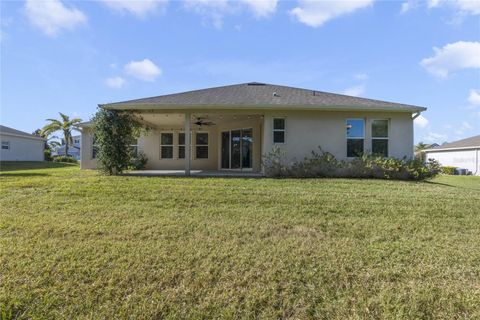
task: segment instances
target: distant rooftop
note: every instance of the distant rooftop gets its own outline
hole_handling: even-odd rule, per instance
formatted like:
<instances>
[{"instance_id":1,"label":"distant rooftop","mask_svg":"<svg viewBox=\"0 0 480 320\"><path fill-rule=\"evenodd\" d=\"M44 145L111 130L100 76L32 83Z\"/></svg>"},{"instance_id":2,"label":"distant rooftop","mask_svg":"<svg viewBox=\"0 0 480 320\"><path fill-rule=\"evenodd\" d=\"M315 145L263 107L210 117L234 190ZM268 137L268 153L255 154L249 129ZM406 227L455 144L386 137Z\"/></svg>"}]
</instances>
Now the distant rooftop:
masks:
<instances>
[{"instance_id":1,"label":"distant rooftop","mask_svg":"<svg viewBox=\"0 0 480 320\"><path fill-rule=\"evenodd\" d=\"M21 136L31 138L35 138L44 140L44 139L38 136L25 132L15 129L1 125L0 126L0 134L3 135L10 135Z\"/></svg>"},{"instance_id":2,"label":"distant rooftop","mask_svg":"<svg viewBox=\"0 0 480 320\"><path fill-rule=\"evenodd\" d=\"M99 105L107 109L128 110L157 109L221 108L265 109L279 109L300 110L304 109L341 110L371 110L417 112L426 110L426 108L418 106L370 99L306 89L255 82L231 85L184 92L113 103Z\"/></svg>"},{"instance_id":3,"label":"distant rooftop","mask_svg":"<svg viewBox=\"0 0 480 320\"><path fill-rule=\"evenodd\" d=\"M445 144L430 149L426 149L423 151L438 151L448 149L465 149L476 148L480 148L480 135L476 135L478 136L475 136Z\"/></svg>"}]
</instances>

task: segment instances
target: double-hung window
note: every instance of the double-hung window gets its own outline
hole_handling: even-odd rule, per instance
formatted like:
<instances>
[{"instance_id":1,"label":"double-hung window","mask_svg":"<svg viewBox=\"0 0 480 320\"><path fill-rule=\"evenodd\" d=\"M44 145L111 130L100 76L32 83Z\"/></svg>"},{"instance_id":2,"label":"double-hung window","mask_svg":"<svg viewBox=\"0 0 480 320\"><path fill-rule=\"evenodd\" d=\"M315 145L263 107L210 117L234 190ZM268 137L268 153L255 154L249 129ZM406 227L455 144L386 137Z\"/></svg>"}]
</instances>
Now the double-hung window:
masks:
<instances>
[{"instance_id":1,"label":"double-hung window","mask_svg":"<svg viewBox=\"0 0 480 320\"><path fill-rule=\"evenodd\" d=\"M186 133L182 132L178 134L178 158L181 159L185 159L185 134Z\"/></svg>"},{"instance_id":2,"label":"double-hung window","mask_svg":"<svg viewBox=\"0 0 480 320\"><path fill-rule=\"evenodd\" d=\"M208 159L208 144L209 140L208 133L204 132L197 132L196 135L196 143L195 147L196 151L196 159Z\"/></svg>"},{"instance_id":3,"label":"double-hung window","mask_svg":"<svg viewBox=\"0 0 480 320\"><path fill-rule=\"evenodd\" d=\"M139 140L135 139L130 142L130 149L133 156L133 157L137 157L138 155L138 141Z\"/></svg>"},{"instance_id":4,"label":"double-hung window","mask_svg":"<svg viewBox=\"0 0 480 320\"><path fill-rule=\"evenodd\" d=\"M372 155L384 157L388 157L389 155L388 149L389 139L389 120L372 120Z\"/></svg>"},{"instance_id":5,"label":"double-hung window","mask_svg":"<svg viewBox=\"0 0 480 320\"><path fill-rule=\"evenodd\" d=\"M285 124L285 118L274 118L273 121L273 143L276 144L280 144L285 143L285 133L286 129Z\"/></svg>"},{"instance_id":6,"label":"double-hung window","mask_svg":"<svg viewBox=\"0 0 480 320\"><path fill-rule=\"evenodd\" d=\"M96 145L96 141L94 137L92 139L92 159L96 159L97 158L98 148L99 150L97 143Z\"/></svg>"},{"instance_id":7,"label":"double-hung window","mask_svg":"<svg viewBox=\"0 0 480 320\"><path fill-rule=\"evenodd\" d=\"M10 148L10 142L8 141L2 141L1 144L1 149L5 150L9 150Z\"/></svg>"},{"instance_id":8,"label":"double-hung window","mask_svg":"<svg viewBox=\"0 0 480 320\"><path fill-rule=\"evenodd\" d=\"M347 119L346 122L347 149L347 157L356 157L361 156L364 152L365 127L365 123L364 119Z\"/></svg>"},{"instance_id":9,"label":"double-hung window","mask_svg":"<svg viewBox=\"0 0 480 320\"><path fill-rule=\"evenodd\" d=\"M161 139L160 144L161 142L160 151L160 158L163 159L173 159L173 133L161 133Z\"/></svg>"}]
</instances>

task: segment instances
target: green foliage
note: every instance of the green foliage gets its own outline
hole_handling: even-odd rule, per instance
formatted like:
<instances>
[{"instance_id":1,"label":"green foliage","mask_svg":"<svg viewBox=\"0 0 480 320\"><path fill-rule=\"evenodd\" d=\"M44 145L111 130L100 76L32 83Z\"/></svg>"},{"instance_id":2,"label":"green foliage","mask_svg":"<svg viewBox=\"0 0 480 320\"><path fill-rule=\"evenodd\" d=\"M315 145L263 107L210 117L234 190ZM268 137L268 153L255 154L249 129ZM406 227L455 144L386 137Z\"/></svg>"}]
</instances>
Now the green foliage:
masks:
<instances>
[{"instance_id":1,"label":"green foliage","mask_svg":"<svg viewBox=\"0 0 480 320\"><path fill-rule=\"evenodd\" d=\"M78 161L74 158L70 156L54 156L52 159L53 162L73 163L77 163Z\"/></svg>"},{"instance_id":2,"label":"green foliage","mask_svg":"<svg viewBox=\"0 0 480 320\"><path fill-rule=\"evenodd\" d=\"M53 160L51 154L51 149L44 149L44 160L47 161L51 161Z\"/></svg>"},{"instance_id":3,"label":"green foliage","mask_svg":"<svg viewBox=\"0 0 480 320\"><path fill-rule=\"evenodd\" d=\"M146 154L140 151L137 154L131 161L129 168L131 170L140 170L145 169L146 165L148 161Z\"/></svg>"},{"instance_id":4,"label":"green foliage","mask_svg":"<svg viewBox=\"0 0 480 320\"><path fill-rule=\"evenodd\" d=\"M442 166L441 169L441 173L444 174L451 175L455 175L455 171L457 167L449 166Z\"/></svg>"},{"instance_id":5,"label":"green foliage","mask_svg":"<svg viewBox=\"0 0 480 320\"><path fill-rule=\"evenodd\" d=\"M54 119L46 119L50 122L44 126L40 132L36 131L34 132L41 136L49 141L51 139L58 138L51 135L55 132L60 131L63 133L65 144L65 154L68 154L69 145L73 144L72 135L72 131L74 130L78 131L77 125L82 121L80 118L76 118L70 119L70 117L60 112L60 120ZM51 141L47 143L48 148L54 149L60 145L57 141Z\"/></svg>"},{"instance_id":6,"label":"green foliage","mask_svg":"<svg viewBox=\"0 0 480 320\"><path fill-rule=\"evenodd\" d=\"M373 178L384 179L409 180L415 180L419 181L435 177L440 171L440 165L434 160L429 160L425 165L421 159L406 159L388 158L366 155L356 158L350 161L339 161L330 153L321 150L318 152L312 152L311 158L305 158L301 161L295 161L291 165L287 165L284 159L285 155L277 146L273 150L264 157L263 164L266 175L270 177L300 177L304 178L313 177Z\"/></svg>"},{"instance_id":7,"label":"green foliage","mask_svg":"<svg viewBox=\"0 0 480 320\"><path fill-rule=\"evenodd\" d=\"M131 142L140 135L141 126L135 120L131 114L127 112L99 108L96 114L92 120L94 124L94 137L95 145L99 148L96 156L99 170L109 175L114 175L119 174L128 169L132 162L134 156L130 146Z\"/></svg>"}]
</instances>

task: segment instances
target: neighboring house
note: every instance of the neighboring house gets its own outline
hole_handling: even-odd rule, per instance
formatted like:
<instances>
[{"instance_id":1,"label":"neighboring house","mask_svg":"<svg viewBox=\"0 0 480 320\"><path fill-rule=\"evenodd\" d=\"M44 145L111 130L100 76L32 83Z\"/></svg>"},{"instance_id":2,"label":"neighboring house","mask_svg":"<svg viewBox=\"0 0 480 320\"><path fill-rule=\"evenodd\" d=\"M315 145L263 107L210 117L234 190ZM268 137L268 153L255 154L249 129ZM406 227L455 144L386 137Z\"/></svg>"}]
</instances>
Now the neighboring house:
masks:
<instances>
[{"instance_id":1,"label":"neighboring house","mask_svg":"<svg viewBox=\"0 0 480 320\"><path fill-rule=\"evenodd\" d=\"M2 161L44 161L44 149L45 139L35 135L4 126L0 125L0 138L1 142L0 159Z\"/></svg>"},{"instance_id":2,"label":"neighboring house","mask_svg":"<svg viewBox=\"0 0 480 320\"><path fill-rule=\"evenodd\" d=\"M79 135L77 136L72 136L72 140L73 144L69 144L68 155L76 159L76 160L80 160L81 150L80 152L81 146L81 136ZM65 156L65 141L66 140L62 139L61 144L61 146L53 152L52 151L52 156Z\"/></svg>"},{"instance_id":3,"label":"neighboring house","mask_svg":"<svg viewBox=\"0 0 480 320\"><path fill-rule=\"evenodd\" d=\"M434 159L444 166L452 166L461 169L466 169L474 175L480 175L480 135L453 142L444 144L436 147L423 150L425 153L425 159Z\"/></svg>"},{"instance_id":4,"label":"neighboring house","mask_svg":"<svg viewBox=\"0 0 480 320\"><path fill-rule=\"evenodd\" d=\"M185 170L188 175L191 169L200 170L240 170L261 172L262 157L276 146L280 147L289 161L300 160L321 148L339 159L350 159L362 153L372 153L395 158L413 157L413 119L427 109L422 107L283 86L253 82L242 84L218 87L115 103L99 105L102 109L127 110L133 113L140 123L152 128L147 135L140 137L134 147L145 153L148 158L147 169ZM95 151L91 123L83 123L82 127L81 168L96 168ZM191 131L191 135L184 134Z\"/></svg>"}]
</instances>

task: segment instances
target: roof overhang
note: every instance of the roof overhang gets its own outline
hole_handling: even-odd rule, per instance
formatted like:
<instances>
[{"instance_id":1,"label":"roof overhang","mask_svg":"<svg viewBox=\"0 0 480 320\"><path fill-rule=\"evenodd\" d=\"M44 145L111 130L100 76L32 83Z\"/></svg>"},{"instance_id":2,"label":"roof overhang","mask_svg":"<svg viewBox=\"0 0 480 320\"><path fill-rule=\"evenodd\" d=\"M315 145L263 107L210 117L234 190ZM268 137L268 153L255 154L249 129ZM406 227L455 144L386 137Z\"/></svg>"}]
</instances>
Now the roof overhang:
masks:
<instances>
[{"instance_id":1,"label":"roof overhang","mask_svg":"<svg viewBox=\"0 0 480 320\"><path fill-rule=\"evenodd\" d=\"M5 136L9 136L22 138L34 140L46 141L47 139L42 138L42 137L31 135L32 136L23 135L12 133L4 132L0 132L0 135Z\"/></svg>"},{"instance_id":2,"label":"roof overhang","mask_svg":"<svg viewBox=\"0 0 480 320\"><path fill-rule=\"evenodd\" d=\"M225 110L244 111L262 111L271 110L294 111L368 111L373 112L377 111L386 112L408 112L412 113L425 111L428 108L414 106L384 107L354 106L329 106L307 105L206 105L202 104L194 105L169 105L147 104L117 104L99 104L98 106L103 109L112 110L137 111L160 111L170 112L174 111L195 110L204 111L208 110L217 111Z\"/></svg>"},{"instance_id":3,"label":"roof overhang","mask_svg":"<svg viewBox=\"0 0 480 320\"><path fill-rule=\"evenodd\" d=\"M425 149L421 151L423 152L439 152L452 151L471 150L480 149L480 145L478 146L469 146L465 147L447 148L441 148Z\"/></svg>"}]
</instances>

